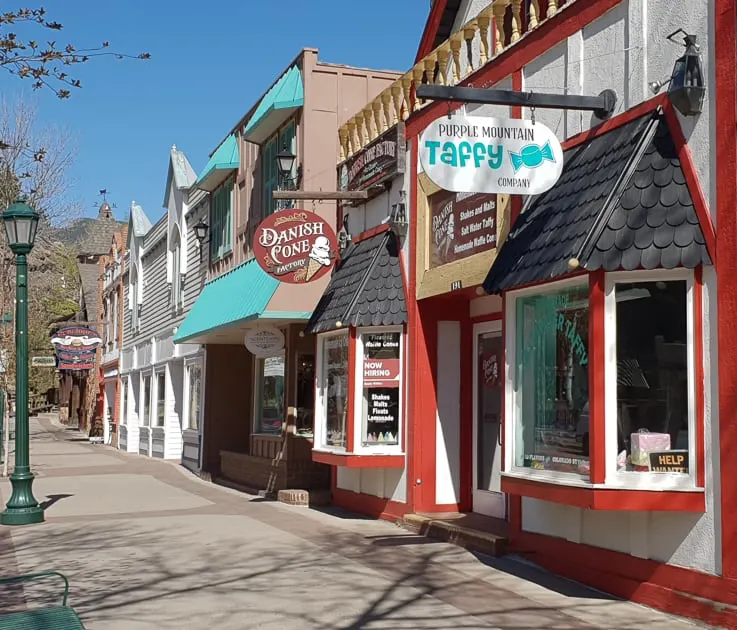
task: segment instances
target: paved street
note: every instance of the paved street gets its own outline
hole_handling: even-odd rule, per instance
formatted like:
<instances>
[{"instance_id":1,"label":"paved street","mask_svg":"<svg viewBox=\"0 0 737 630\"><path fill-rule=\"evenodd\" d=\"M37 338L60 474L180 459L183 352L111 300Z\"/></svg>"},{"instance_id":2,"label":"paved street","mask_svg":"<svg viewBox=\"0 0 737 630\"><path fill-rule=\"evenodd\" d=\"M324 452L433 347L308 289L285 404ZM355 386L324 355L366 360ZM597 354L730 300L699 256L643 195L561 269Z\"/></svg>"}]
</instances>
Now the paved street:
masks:
<instances>
[{"instance_id":1,"label":"paved street","mask_svg":"<svg viewBox=\"0 0 737 630\"><path fill-rule=\"evenodd\" d=\"M48 416L32 422L32 462L36 474L35 495L46 507L47 523L25 528L0 528L0 575L51 569L65 573L71 579L71 602L90 630L215 629L364 629L539 628L554 629L597 628L675 630L694 626L632 604L616 601L511 559L497 560L476 555L444 543L428 541L387 523L361 519L345 513L309 510L271 502L203 482L174 464L118 453L109 447L89 445L78 433L55 425ZM9 483L0 481L3 504L9 495ZM26 598L35 597L29 587Z\"/></svg>"}]
</instances>

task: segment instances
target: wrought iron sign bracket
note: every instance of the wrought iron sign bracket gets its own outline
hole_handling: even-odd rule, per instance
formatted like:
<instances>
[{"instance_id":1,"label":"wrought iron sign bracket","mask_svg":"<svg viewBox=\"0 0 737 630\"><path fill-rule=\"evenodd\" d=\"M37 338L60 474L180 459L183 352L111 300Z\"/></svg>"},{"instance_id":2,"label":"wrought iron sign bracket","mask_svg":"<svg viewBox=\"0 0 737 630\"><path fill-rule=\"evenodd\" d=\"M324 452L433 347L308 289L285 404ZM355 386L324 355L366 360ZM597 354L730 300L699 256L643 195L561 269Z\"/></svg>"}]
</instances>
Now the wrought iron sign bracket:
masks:
<instances>
[{"instance_id":1,"label":"wrought iron sign bracket","mask_svg":"<svg viewBox=\"0 0 737 630\"><path fill-rule=\"evenodd\" d=\"M499 89L492 89L424 84L417 87L416 92L417 98L430 100L499 105L530 107L531 108L592 111L597 118L604 120L610 118L614 111L617 103L617 96L614 90L606 89L597 96L590 96L527 92Z\"/></svg>"}]
</instances>

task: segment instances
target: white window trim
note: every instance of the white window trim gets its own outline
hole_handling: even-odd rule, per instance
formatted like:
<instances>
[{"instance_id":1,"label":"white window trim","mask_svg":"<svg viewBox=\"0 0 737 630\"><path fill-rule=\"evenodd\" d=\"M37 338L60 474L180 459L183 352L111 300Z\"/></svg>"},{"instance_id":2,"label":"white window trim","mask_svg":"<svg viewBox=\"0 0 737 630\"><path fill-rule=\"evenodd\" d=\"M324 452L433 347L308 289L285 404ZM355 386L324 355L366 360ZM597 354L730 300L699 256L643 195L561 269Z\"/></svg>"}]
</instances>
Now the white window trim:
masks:
<instances>
[{"instance_id":1,"label":"white window trim","mask_svg":"<svg viewBox=\"0 0 737 630\"><path fill-rule=\"evenodd\" d=\"M165 429L167 422L168 407L167 400L168 381L166 368L163 369L155 370L153 374L152 386L153 402L151 412L151 428ZM163 421L161 425L158 424L158 415L159 401L162 393L159 390L159 377L164 376L164 388L163 392L164 400L164 414Z\"/></svg>"},{"instance_id":2,"label":"white window trim","mask_svg":"<svg viewBox=\"0 0 737 630\"><path fill-rule=\"evenodd\" d=\"M154 392L153 371L149 369L148 371L140 373L140 393L139 391L140 416L139 427L143 427L150 430L152 427L151 417L154 412L153 397ZM145 392L145 381L146 377L151 379L149 387L149 408L148 419L145 415L146 399Z\"/></svg>"},{"instance_id":3,"label":"white window trim","mask_svg":"<svg viewBox=\"0 0 737 630\"><path fill-rule=\"evenodd\" d=\"M621 487L660 490L687 490L696 488L697 472L697 435L695 381L694 320L694 279L692 270L675 269L671 270L621 272L607 273L605 285L605 418L605 443L606 455L605 482L608 487ZM619 283L646 282L686 281L686 301L687 385L687 393L689 436L689 474L616 471L617 431L617 399L616 314L615 285Z\"/></svg>"},{"instance_id":4,"label":"white window trim","mask_svg":"<svg viewBox=\"0 0 737 630\"><path fill-rule=\"evenodd\" d=\"M185 422L183 423L185 431L201 432L203 413L203 401L202 403L204 388L204 363L201 357L193 359L184 360L184 390L183 415ZM200 371L200 400L198 416L198 427L195 429L190 426L190 405L191 381L189 369L192 367L198 367Z\"/></svg>"},{"instance_id":5,"label":"white window trim","mask_svg":"<svg viewBox=\"0 0 737 630\"><path fill-rule=\"evenodd\" d=\"M576 286L588 287L588 276L570 278L556 282L510 291L505 296L505 415L504 477L535 480L546 483L584 488L659 491L703 492L703 488L696 487L698 464L696 457L696 419L694 329L694 278L692 270L675 269L669 270L621 272L606 273L605 285L605 322L604 333L605 355L605 484L594 484L574 473L533 470L513 465L517 439L516 420L521 411L516 390L516 300L527 296L554 293ZM687 283L687 348L689 439L689 475L674 473L616 472L617 423L616 418L616 304L614 290L616 283L668 281L684 279Z\"/></svg>"},{"instance_id":6,"label":"white window trim","mask_svg":"<svg viewBox=\"0 0 737 630\"><path fill-rule=\"evenodd\" d=\"M355 371L353 418L347 420L353 422L353 442L351 452L355 454L372 456L381 455L403 455L404 435L403 427L404 417L403 411L404 397L403 387L405 374L404 363L404 333L403 326L359 327L356 332ZM400 369L398 413L398 427L399 437L397 445L388 445L362 446L361 441L363 426L363 363L364 357L363 334L399 333L400 344L399 361ZM349 392L351 384L349 382Z\"/></svg>"},{"instance_id":7,"label":"white window trim","mask_svg":"<svg viewBox=\"0 0 737 630\"><path fill-rule=\"evenodd\" d=\"M315 404L313 450L327 453L346 454L348 448L332 446L325 444L325 435L326 417L325 410L326 406L325 393L326 389L323 385L323 357L325 341L332 338L343 335L348 339L349 357L350 362L350 331L340 330L317 334L317 340L315 375ZM348 383L348 390L350 393L350 383ZM346 404L349 399L346 395ZM348 417L347 422L352 421Z\"/></svg>"},{"instance_id":8,"label":"white window trim","mask_svg":"<svg viewBox=\"0 0 737 630\"><path fill-rule=\"evenodd\" d=\"M259 419L259 391L261 391L261 384L259 381L259 374L258 363L266 358L272 358L278 356L282 356L284 360L284 386L283 390L284 402L284 410L288 411L287 398L287 387L289 367L286 348L281 351L281 352L270 357L259 357L254 355L253 372L253 390L254 394L253 399L253 409L251 431L251 435L255 436L271 438L280 437L284 432L284 428L278 433L268 433L258 431ZM287 418L282 418L282 426L287 420Z\"/></svg>"},{"instance_id":9,"label":"white window trim","mask_svg":"<svg viewBox=\"0 0 737 630\"><path fill-rule=\"evenodd\" d=\"M123 377L120 382L121 384L120 407L120 424L124 426L128 426L128 414L130 410L130 402L128 399L128 395L129 377Z\"/></svg>"},{"instance_id":10,"label":"white window trim","mask_svg":"<svg viewBox=\"0 0 737 630\"><path fill-rule=\"evenodd\" d=\"M516 307L518 299L533 295L544 295L575 287L588 287L588 276L584 275L547 284L524 288L508 292L505 298L505 328L504 332L505 352L505 376L504 416L505 440L503 466L503 474L516 477L563 483L567 485L589 485L586 479L576 473L564 473L553 471L532 470L514 465L517 442L517 419L521 411L520 402L521 398L516 391Z\"/></svg>"}]
</instances>

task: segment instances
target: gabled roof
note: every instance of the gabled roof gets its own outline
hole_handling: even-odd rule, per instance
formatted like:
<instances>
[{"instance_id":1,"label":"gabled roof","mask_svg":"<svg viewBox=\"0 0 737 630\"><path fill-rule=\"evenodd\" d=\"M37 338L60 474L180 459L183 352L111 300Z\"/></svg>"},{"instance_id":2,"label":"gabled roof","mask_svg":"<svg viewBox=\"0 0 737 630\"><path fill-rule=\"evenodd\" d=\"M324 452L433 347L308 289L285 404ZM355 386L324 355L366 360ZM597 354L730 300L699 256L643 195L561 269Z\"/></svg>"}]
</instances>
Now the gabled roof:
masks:
<instances>
[{"instance_id":1,"label":"gabled roof","mask_svg":"<svg viewBox=\"0 0 737 630\"><path fill-rule=\"evenodd\" d=\"M139 238L144 236L149 232L152 227L151 221L148 219L141 206L132 200L130 208L130 213L126 246L130 248L130 242L132 238Z\"/></svg>"},{"instance_id":2,"label":"gabled roof","mask_svg":"<svg viewBox=\"0 0 737 630\"><path fill-rule=\"evenodd\" d=\"M307 324L305 331L309 333L326 332L338 328L338 322L344 327L401 325L407 322L406 306L402 272L397 238L392 231L387 230L350 245L332 276L330 282Z\"/></svg>"},{"instance_id":3,"label":"gabled roof","mask_svg":"<svg viewBox=\"0 0 737 630\"><path fill-rule=\"evenodd\" d=\"M197 179L197 175L183 152L179 150L173 145L170 152L169 168L167 177L165 195L163 203L163 207L168 207L169 197L173 180L176 189L185 190L191 187Z\"/></svg>"},{"instance_id":4,"label":"gabled roof","mask_svg":"<svg viewBox=\"0 0 737 630\"><path fill-rule=\"evenodd\" d=\"M577 258L580 268L589 271L601 269L608 271L683 267L690 268L711 263L704 236L673 139L663 114L657 110L563 152L565 163L561 177L550 190L532 199L517 220L500 250L484 283L486 292L495 293L532 283L551 280L571 273L569 260Z\"/></svg>"},{"instance_id":5,"label":"gabled roof","mask_svg":"<svg viewBox=\"0 0 737 630\"><path fill-rule=\"evenodd\" d=\"M418 48L415 63L423 58L443 42L449 38L453 31L453 26L456 20L461 4L461 0L434 0L432 4Z\"/></svg>"}]
</instances>

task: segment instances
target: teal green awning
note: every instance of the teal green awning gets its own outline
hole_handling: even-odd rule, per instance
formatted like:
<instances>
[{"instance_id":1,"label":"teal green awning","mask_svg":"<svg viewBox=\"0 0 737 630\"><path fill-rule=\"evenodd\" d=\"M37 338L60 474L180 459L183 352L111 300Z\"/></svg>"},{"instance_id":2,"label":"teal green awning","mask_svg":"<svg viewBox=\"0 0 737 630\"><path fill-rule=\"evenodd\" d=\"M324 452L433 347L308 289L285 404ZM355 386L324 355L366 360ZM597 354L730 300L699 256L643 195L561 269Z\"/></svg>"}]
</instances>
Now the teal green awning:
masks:
<instances>
[{"instance_id":1,"label":"teal green awning","mask_svg":"<svg viewBox=\"0 0 737 630\"><path fill-rule=\"evenodd\" d=\"M255 260L251 259L205 285L192 308L178 329L173 343L184 343L232 325L261 317L278 286L279 282L264 272Z\"/></svg>"},{"instance_id":2,"label":"teal green awning","mask_svg":"<svg viewBox=\"0 0 737 630\"><path fill-rule=\"evenodd\" d=\"M212 155L204 169L196 180L195 187L211 192L224 181L233 170L238 170L240 163L240 159L238 143L236 136L232 133L223 142Z\"/></svg>"},{"instance_id":3,"label":"teal green awning","mask_svg":"<svg viewBox=\"0 0 737 630\"><path fill-rule=\"evenodd\" d=\"M289 117L297 109L304 105L304 90L301 72L298 67L292 66L264 96L246 126L244 134L244 138L250 142L261 144L267 140Z\"/></svg>"}]
</instances>

